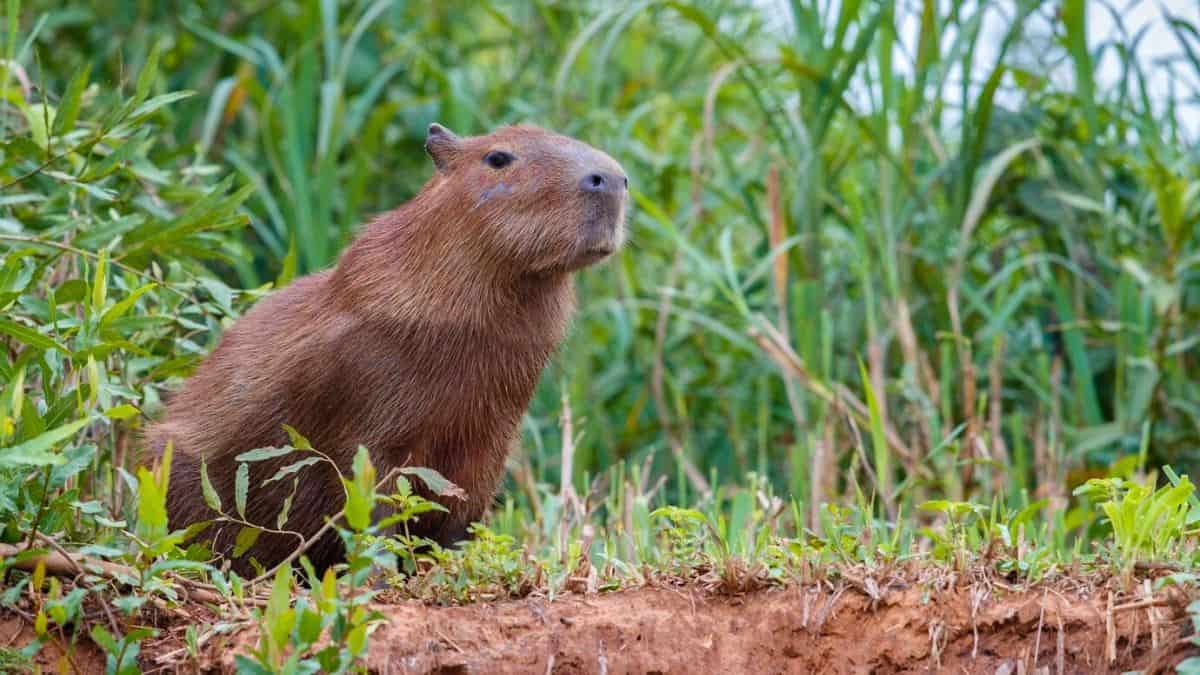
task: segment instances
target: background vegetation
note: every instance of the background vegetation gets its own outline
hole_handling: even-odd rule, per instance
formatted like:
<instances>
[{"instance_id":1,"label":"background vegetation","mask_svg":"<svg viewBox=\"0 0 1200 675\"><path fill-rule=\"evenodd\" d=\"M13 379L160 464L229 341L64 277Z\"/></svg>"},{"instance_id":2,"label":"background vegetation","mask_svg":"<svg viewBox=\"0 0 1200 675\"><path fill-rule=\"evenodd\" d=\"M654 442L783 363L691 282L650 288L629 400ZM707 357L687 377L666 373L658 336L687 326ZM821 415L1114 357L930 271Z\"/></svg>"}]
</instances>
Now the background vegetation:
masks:
<instances>
[{"instance_id":1,"label":"background vegetation","mask_svg":"<svg viewBox=\"0 0 1200 675\"><path fill-rule=\"evenodd\" d=\"M0 468L4 542L34 541L40 531L91 544L96 555L155 557L167 549L127 547L139 490L137 430L159 410L159 400L215 342L222 326L271 285L329 265L363 220L410 197L431 173L421 147L429 121L472 135L506 122L532 121L590 141L624 163L634 195L631 245L609 264L580 275L582 310L571 337L535 399L492 528L515 537L547 537L582 513L608 525L596 546L644 557L650 508L661 503L697 505L746 551L755 549L753 522L831 535L842 504L874 538L855 546L927 550L949 540L893 525L976 515L966 502L996 508L977 538L1020 520L1057 553L1085 550L1118 522L1094 503L1119 504L1130 484L1084 484L1088 478L1120 478L1166 486L1200 466L1200 170L1195 119L1200 83L1200 15L1177 4L1164 15L1179 56L1150 64L1133 57L1143 33L1089 43L1087 22L1103 12L1124 28L1117 2L726 0L559 1L410 3L399 0L169 3L117 0L66 3L7 0L0 80ZM1200 508L1177 492L1175 536L1195 526ZM1139 540L1140 519L1122 545L1133 557L1164 553L1160 545ZM1150 69L1170 74L1167 94L1149 90ZM1119 65L1115 83L1094 76L1102 58ZM564 399L575 427L563 434Z\"/></svg>"}]
</instances>

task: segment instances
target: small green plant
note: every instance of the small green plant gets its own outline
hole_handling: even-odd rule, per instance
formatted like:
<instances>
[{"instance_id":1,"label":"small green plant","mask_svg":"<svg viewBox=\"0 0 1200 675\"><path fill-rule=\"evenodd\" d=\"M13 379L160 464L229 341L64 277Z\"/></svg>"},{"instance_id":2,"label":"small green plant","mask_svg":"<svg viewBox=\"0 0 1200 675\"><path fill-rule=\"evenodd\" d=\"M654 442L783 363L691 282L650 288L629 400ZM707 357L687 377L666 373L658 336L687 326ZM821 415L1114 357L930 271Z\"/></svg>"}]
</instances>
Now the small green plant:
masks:
<instances>
[{"instance_id":1,"label":"small green plant","mask_svg":"<svg viewBox=\"0 0 1200 675\"><path fill-rule=\"evenodd\" d=\"M28 648L24 649L18 649L10 647L0 648L0 672L4 673L33 672L34 668L34 663L31 656L26 653Z\"/></svg>"},{"instance_id":2,"label":"small green plant","mask_svg":"<svg viewBox=\"0 0 1200 675\"><path fill-rule=\"evenodd\" d=\"M981 504L943 500L931 500L920 505L920 509L943 514L946 518L945 530L941 531L930 528L925 529L926 536L933 542L932 554L936 559L948 561L952 560L962 564L970 553L978 548L978 524L984 522L989 510L987 506Z\"/></svg>"},{"instance_id":3,"label":"small green plant","mask_svg":"<svg viewBox=\"0 0 1200 675\"><path fill-rule=\"evenodd\" d=\"M123 635L112 635L103 627L98 625L92 628L90 636L93 642L104 650L106 657L106 672L112 675L136 675L142 672L138 664L138 659L141 641L154 634L153 630L146 628L136 628Z\"/></svg>"},{"instance_id":4,"label":"small green plant","mask_svg":"<svg viewBox=\"0 0 1200 675\"><path fill-rule=\"evenodd\" d=\"M296 582L289 559L274 570L271 593L263 609L254 613L260 628L260 641L251 654L237 657L239 668L248 673L339 673L361 670L370 631L383 617L369 606L380 590L370 579L381 571L396 570L401 560L409 573L416 571L420 559L446 553L432 542L409 534L408 525L426 513L446 509L436 502L415 494L406 476L417 476L434 495L461 498L463 491L431 468L407 467L396 470L377 484L377 473L366 448L358 448L349 477L338 472L345 496L344 509L329 520L345 546L345 562L330 568L320 576L303 555L303 542L296 554L307 579L308 591L303 593ZM293 444L284 448L267 448L240 454L241 466L298 452L314 455L282 467L270 481L281 475L290 475L315 461L333 462L293 429L287 428ZM222 513L218 498L214 505L222 518L255 528L238 516ZM394 512L376 522L372 520L379 505L389 506ZM389 495L378 489L394 476L397 490ZM239 501L245 500L246 481L238 481ZM418 553L418 549L434 546L434 553ZM280 518L281 528L286 521L286 504Z\"/></svg>"},{"instance_id":5,"label":"small green plant","mask_svg":"<svg viewBox=\"0 0 1200 675\"><path fill-rule=\"evenodd\" d=\"M475 523L469 529L471 537L454 548L448 549L428 541L424 550L413 554L409 541L397 536L404 555L412 555L420 572L395 579L394 584L411 596L441 603L464 603L481 599L498 599L522 597L538 586L538 579L548 577L553 567L546 562L528 554L509 534L498 534L485 525Z\"/></svg>"},{"instance_id":6,"label":"small green plant","mask_svg":"<svg viewBox=\"0 0 1200 675\"><path fill-rule=\"evenodd\" d=\"M1074 495L1087 497L1096 503L1106 516L1112 529L1114 553L1118 564L1127 568L1140 560L1155 560L1165 558L1186 535L1195 533L1200 512L1190 508L1194 487L1186 475L1173 484L1154 489L1152 484L1119 478L1090 479L1074 491Z\"/></svg>"},{"instance_id":7,"label":"small green plant","mask_svg":"<svg viewBox=\"0 0 1200 675\"><path fill-rule=\"evenodd\" d=\"M650 512L650 519L660 521L659 532L662 546L660 550L659 567L662 571L672 574L688 574L699 566L710 564L710 557L705 550L710 540L720 541L720 533L714 524L700 511L676 506L665 506ZM719 550L726 547L718 545Z\"/></svg>"},{"instance_id":8,"label":"small green plant","mask_svg":"<svg viewBox=\"0 0 1200 675\"><path fill-rule=\"evenodd\" d=\"M1032 528L1038 515L1047 503L1043 500L1032 503L1019 510L1009 510L997 502L989 506L975 503L945 500L931 500L920 505L920 510L943 514L947 521L942 529L924 527L922 531L932 544L931 554L935 559L954 563L961 568L982 558L1004 574L1015 574L1026 580L1039 580L1051 567L1055 558L1053 549Z\"/></svg>"},{"instance_id":9,"label":"small green plant","mask_svg":"<svg viewBox=\"0 0 1200 675\"><path fill-rule=\"evenodd\" d=\"M251 654L237 657L239 670L249 673L340 673L361 668L359 662L365 653L369 629L383 617L367 606L376 593L366 582L372 567L394 565L394 560L366 536L374 532L370 517L376 503L376 471L365 448L360 447L354 458L352 476L340 478L345 492L345 507L336 518L346 524L336 528L346 547L346 559L340 575L331 567L319 578L314 568L303 558L301 563L308 577L310 592L299 594L290 563L281 564L275 571L270 596L264 608L256 613L260 630L259 644ZM293 434L294 443L305 448L311 448L307 441ZM257 455L244 454L252 459L269 454L264 452Z\"/></svg>"}]
</instances>

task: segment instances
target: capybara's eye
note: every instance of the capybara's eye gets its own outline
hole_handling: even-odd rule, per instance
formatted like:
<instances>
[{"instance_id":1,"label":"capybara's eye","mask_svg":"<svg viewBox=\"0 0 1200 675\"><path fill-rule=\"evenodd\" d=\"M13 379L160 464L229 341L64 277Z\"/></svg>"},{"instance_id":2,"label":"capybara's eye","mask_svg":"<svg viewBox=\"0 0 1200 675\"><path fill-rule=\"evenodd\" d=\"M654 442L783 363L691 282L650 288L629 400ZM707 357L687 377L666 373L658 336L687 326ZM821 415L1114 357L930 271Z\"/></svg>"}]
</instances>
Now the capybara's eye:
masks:
<instances>
[{"instance_id":1,"label":"capybara's eye","mask_svg":"<svg viewBox=\"0 0 1200 675\"><path fill-rule=\"evenodd\" d=\"M515 156L508 152L493 150L484 157L484 161L491 167L495 169L500 169L510 164L515 160Z\"/></svg>"}]
</instances>

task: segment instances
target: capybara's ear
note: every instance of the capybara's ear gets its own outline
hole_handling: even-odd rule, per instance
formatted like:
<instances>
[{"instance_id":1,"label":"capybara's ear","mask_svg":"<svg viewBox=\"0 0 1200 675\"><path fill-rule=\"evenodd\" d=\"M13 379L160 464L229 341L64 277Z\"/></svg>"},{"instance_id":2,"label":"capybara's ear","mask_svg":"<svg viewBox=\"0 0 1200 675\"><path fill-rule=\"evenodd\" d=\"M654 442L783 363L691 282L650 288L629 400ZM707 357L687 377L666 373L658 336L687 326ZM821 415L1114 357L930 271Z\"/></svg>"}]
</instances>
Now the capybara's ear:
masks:
<instances>
[{"instance_id":1,"label":"capybara's ear","mask_svg":"<svg viewBox=\"0 0 1200 675\"><path fill-rule=\"evenodd\" d=\"M435 122L430 124L424 148L439 171L445 171L459 146L459 138L451 131L445 127Z\"/></svg>"}]
</instances>

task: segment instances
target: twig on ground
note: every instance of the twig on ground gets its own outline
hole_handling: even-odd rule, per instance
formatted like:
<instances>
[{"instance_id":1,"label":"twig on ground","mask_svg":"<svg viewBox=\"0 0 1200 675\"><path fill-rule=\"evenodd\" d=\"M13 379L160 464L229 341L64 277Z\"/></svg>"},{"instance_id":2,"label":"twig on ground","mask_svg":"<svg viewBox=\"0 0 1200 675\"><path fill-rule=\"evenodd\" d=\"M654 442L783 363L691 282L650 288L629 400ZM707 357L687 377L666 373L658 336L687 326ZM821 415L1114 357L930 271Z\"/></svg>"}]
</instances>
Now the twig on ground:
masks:
<instances>
[{"instance_id":1,"label":"twig on ground","mask_svg":"<svg viewBox=\"0 0 1200 675\"><path fill-rule=\"evenodd\" d=\"M14 563L14 567L27 571L33 571L40 562L44 564L46 572L60 578L75 578L82 572L89 572L110 580L120 581L124 578L137 577L139 572L134 568L108 561L91 558L77 554L67 554L57 551L31 557ZM191 597L201 602L223 603L225 599L220 594L206 588L204 584L180 577L172 578L186 588ZM22 545L0 544L0 558L10 558L38 548ZM247 598L248 602L257 603L257 599Z\"/></svg>"}]
</instances>

